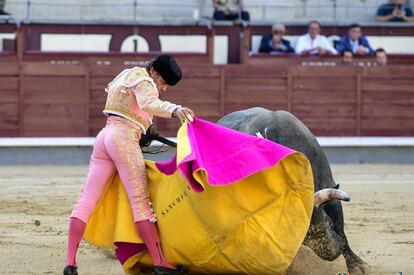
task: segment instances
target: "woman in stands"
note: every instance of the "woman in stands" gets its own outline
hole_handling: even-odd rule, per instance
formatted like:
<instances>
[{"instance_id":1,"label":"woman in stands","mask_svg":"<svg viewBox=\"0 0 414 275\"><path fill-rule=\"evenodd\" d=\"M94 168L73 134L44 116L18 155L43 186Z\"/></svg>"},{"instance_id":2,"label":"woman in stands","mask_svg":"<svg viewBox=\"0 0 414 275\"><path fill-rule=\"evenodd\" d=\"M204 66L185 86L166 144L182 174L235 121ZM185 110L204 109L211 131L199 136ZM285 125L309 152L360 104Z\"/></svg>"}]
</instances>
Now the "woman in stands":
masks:
<instances>
[{"instance_id":1,"label":"woman in stands","mask_svg":"<svg viewBox=\"0 0 414 275\"><path fill-rule=\"evenodd\" d=\"M78 274L76 263L76 252L83 235L87 222L103 192L106 183L113 173L117 170L127 192L137 231L144 242L152 258L155 269L155 274L179 274L180 272L171 264L165 258L161 249L159 237L155 223L156 217L151 207L144 161L139 144L140 137L151 126L153 116L157 116L169 118L174 117L179 119L183 122L187 121L191 122L194 114L191 109L165 101L159 100L159 92L165 92L168 85L173 86L180 81L182 73L173 57L166 55L161 55L147 64L147 68L136 67L122 71L106 88L107 98L104 112L108 117L106 125L97 136L91 158L86 182L70 218L68 237L68 246L66 266L63 272L66 275Z\"/></svg>"}]
</instances>

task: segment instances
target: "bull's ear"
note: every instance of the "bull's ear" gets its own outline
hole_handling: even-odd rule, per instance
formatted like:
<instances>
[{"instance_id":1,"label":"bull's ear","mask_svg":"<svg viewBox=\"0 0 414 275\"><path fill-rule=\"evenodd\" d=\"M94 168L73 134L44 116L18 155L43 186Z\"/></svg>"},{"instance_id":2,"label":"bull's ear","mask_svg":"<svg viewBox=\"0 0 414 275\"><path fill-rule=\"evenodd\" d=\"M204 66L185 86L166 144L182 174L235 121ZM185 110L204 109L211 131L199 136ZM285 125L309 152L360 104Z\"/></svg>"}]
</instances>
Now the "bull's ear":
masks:
<instances>
[{"instance_id":1,"label":"bull's ear","mask_svg":"<svg viewBox=\"0 0 414 275\"><path fill-rule=\"evenodd\" d=\"M340 188L340 184L336 184L333 188L335 189L339 189Z\"/></svg>"}]
</instances>

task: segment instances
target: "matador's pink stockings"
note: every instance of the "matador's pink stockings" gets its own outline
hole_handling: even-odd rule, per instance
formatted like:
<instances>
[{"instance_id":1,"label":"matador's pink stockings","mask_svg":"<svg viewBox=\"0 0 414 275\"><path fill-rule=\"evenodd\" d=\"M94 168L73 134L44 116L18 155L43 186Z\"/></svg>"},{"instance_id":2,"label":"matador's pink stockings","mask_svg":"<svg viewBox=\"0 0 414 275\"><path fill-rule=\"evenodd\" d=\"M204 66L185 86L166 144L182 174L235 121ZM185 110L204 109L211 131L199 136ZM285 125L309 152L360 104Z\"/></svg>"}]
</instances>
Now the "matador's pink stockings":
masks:
<instances>
[{"instance_id":1,"label":"matador's pink stockings","mask_svg":"<svg viewBox=\"0 0 414 275\"><path fill-rule=\"evenodd\" d=\"M166 260L162 251L162 247L161 247L157 229L155 224L147 220L144 221L140 221L135 223L138 232L140 236L143 240L151 256L154 266L161 266L169 268L176 268Z\"/></svg>"},{"instance_id":2,"label":"matador's pink stockings","mask_svg":"<svg viewBox=\"0 0 414 275\"><path fill-rule=\"evenodd\" d=\"M76 266L76 255L77 249L81 240L86 227L86 224L82 221L76 218L70 218L69 230L68 237L68 243L67 254L66 265L69 265Z\"/></svg>"},{"instance_id":3,"label":"matador's pink stockings","mask_svg":"<svg viewBox=\"0 0 414 275\"><path fill-rule=\"evenodd\" d=\"M155 224L147 220L135 223L137 231L143 240L150 254L152 259L155 266L162 266L170 268L176 268L168 262L165 258L162 251L156 226ZM76 255L79 244L81 240L86 227L86 224L82 221L76 218L72 217L70 220L68 238L68 252L66 261L66 265L76 266Z\"/></svg>"}]
</instances>

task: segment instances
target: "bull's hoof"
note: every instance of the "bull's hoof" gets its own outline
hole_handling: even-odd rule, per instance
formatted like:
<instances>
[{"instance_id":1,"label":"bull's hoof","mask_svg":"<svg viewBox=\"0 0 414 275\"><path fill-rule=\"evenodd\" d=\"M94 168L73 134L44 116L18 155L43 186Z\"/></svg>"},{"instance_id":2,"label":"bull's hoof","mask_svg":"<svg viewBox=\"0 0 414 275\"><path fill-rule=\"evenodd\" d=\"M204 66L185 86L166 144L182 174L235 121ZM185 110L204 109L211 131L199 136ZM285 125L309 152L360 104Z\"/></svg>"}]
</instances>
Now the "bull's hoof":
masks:
<instances>
[{"instance_id":1,"label":"bull's hoof","mask_svg":"<svg viewBox=\"0 0 414 275\"><path fill-rule=\"evenodd\" d=\"M352 275L362 275L369 274L369 268L368 264L367 264L359 258L356 261L351 264L349 264L347 263L349 273Z\"/></svg>"}]
</instances>

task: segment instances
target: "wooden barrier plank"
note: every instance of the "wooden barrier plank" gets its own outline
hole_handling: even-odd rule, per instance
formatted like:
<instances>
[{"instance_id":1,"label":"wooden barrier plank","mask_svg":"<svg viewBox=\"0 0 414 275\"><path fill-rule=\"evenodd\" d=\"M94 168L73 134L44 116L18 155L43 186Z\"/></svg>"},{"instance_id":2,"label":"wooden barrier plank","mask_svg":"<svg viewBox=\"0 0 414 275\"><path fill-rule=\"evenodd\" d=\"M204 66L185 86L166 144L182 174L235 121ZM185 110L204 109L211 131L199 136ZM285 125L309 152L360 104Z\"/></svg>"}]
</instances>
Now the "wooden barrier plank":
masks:
<instances>
[{"instance_id":1,"label":"wooden barrier plank","mask_svg":"<svg viewBox=\"0 0 414 275\"><path fill-rule=\"evenodd\" d=\"M81 123L83 120L84 106L80 104L51 103L38 104L30 103L25 103L25 113L26 117L33 117L40 116L46 116L41 120L46 121L53 117L65 119L79 120Z\"/></svg>"},{"instance_id":2,"label":"wooden barrier plank","mask_svg":"<svg viewBox=\"0 0 414 275\"><path fill-rule=\"evenodd\" d=\"M191 66L187 64L183 64L181 67L183 76L182 81L183 81L187 78L200 78L198 77L205 78L218 78L220 77L220 73L221 67L219 66L200 64L192 64Z\"/></svg>"},{"instance_id":3,"label":"wooden barrier plank","mask_svg":"<svg viewBox=\"0 0 414 275\"><path fill-rule=\"evenodd\" d=\"M260 104L266 104L281 105L287 107L287 102L286 93L261 90L262 91L245 91L241 90L239 93L233 92L235 93L229 92L226 95L226 105L231 104L240 104L247 103L245 104L260 106Z\"/></svg>"},{"instance_id":4,"label":"wooden barrier plank","mask_svg":"<svg viewBox=\"0 0 414 275\"><path fill-rule=\"evenodd\" d=\"M217 104L219 103L220 95L220 79L218 78L210 79L208 80L200 78L191 78L185 80L173 87L169 87L165 93L161 93L160 98L162 99L180 102L213 102ZM206 85L206 81L208 81L208 85Z\"/></svg>"},{"instance_id":5,"label":"wooden barrier plank","mask_svg":"<svg viewBox=\"0 0 414 275\"><path fill-rule=\"evenodd\" d=\"M66 116L52 117L46 119L42 116L25 116L25 122L23 132L32 131L44 131L55 132L53 131L59 132L64 131L69 133L72 132L76 135L81 133L81 134L85 135L84 128L85 122L81 119L76 119L65 117Z\"/></svg>"},{"instance_id":6,"label":"wooden barrier plank","mask_svg":"<svg viewBox=\"0 0 414 275\"><path fill-rule=\"evenodd\" d=\"M15 116L17 117L19 112L18 107L18 103L16 102L7 102L9 103L0 102L0 117L5 116L9 116L13 117Z\"/></svg>"},{"instance_id":7,"label":"wooden barrier plank","mask_svg":"<svg viewBox=\"0 0 414 275\"><path fill-rule=\"evenodd\" d=\"M382 78L362 78L362 91L378 91L401 92L414 92L414 75L410 78L395 78L390 76Z\"/></svg>"},{"instance_id":8,"label":"wooden barrier plank","mask_svg":"<svg viewBox=\"0 0 414 275\"><path fill-rule=\"evenodd\" d=\"M34 62L27 63L22 63L23 71L26 76L65 76L63 77L72 76L83 76L86 74L87 70L86 66L81 64L54 64Z\"/></svg>"},{"instance_id":9,"label":"wooden barrier plank","mask_svg":"<svg viewBox=\"0 0 414 275\"><path fill-rule=\"evenodd\" d=\"M107 86L113 79L113 77L103 76L105 77L97 76L92 76L90 80L90 88L93 90L101 90L101 92L105 92L104 91Z\"/></svg>"},{"instance_id":10,"label":"wooden barrier plank","mask_svg":"<svg viewBox=\"0 0 414 275\"><path fill-rule=\"evenodd\" d=\"M48 92L55 91L62 94L64 93L59 91L67 90L72 92L70 93L82 93L83 88L84 90L85 81L84 77L71 77L73 76L67 77L61 76L57 77L53 76L52 77L42 76L24 76L24 85L26 89L34 90L40 92L46 91Z\"/></svg>"},{"instance_id":11,"label":"wooden barrier plank","mask_svg":"<svg viewBox=\"0 0 414 275\"><path fill-rule=\"evenodd\" d=\"M299 104L308 104L312 103L327 104L355 104L356 102L355 91L351 90L342 91L340 90L332 92L333 91L328 91L324 90L320 91L306 90L296 91L292 92L292 101L294 105Z\"/></svg>"},{"instance_id":12,"label":"wooden barrier plank","mask_svg":"<svg viewBox=\"0 0 414 275\"><path fill-rule=\"evenodd\" d=\"M255 65L228 65L224 67L227 78L239 77L248 78L257 78L257 77L261 78L270 77L287 78L288 70L287 66Z\"/></svg>"},{"instance_id":13,"label":"wooden barrier plank","mask_svg":"<svg viewBox=\"0 0 414 275\"><path fill-rule=\"evenodd\" d=\"M103 108L105 104L107 95L104 91L100 90L90 90L89 94L90 98L90 104L100 104L102 107Z\"/></svg>"},{"instance_id":14,"label":"wooden barrier plank","mask_svg":"<svg viewBox=\"0 0 414 275\"><path fill-rule=\"evenodd\" d=\"M19 64L15 62L0 62L0 77L5 76L18 76L19 74Z\"/></svg>"},{"instance_id":15,"label":"wooden barrier plank","mask_svg":"<svg viewBox=\"0 0 414 275\"><path fill-rule=\"evenodd\" d=\"M362 131L361 136L384 136L397 137L406 136L410 137L413 136L414 130L412 129L366 129Z\"/></svg>"},{"instance_id":16,"label":"wooden barrier plank","mask_svg":"<svg viewBox=\"0 0 414 275\"><path fill-rule=\"evenodd\" d=\"M103 104L101 103L90 102L89 107L90 115L93 116L104 116L103 112L105 104L105 101Z\"/></svg>"},{"instance_id":17,"label":"wooden barrier plank","mask_svg":"<svg viewBox=\"0 0 414 275\"><path fill-rule=\"evenodd\" d=\"M398 132L398 131L403 132L407 132L414 133L414 125L412 117L380 117L382 118L374 117L362 118L362 128L364 132L370 130L384 130Z\"/></svg>"},{"instance_id":18,"label":"wooden barrier plank","mask_svg":"<svg viewBox=\"0 0 414 275\"><path fill-rule=\"evenodd\" d=\"M330 118L322 117L309 117L298 115L294 113L311 131L313 134L318 135L326 136L333 135L355 135L355 119L353 118L334 117Z\"/></svg>"},{"instance_id":19,"label":"wooden barrier plank","mask_svg":"<svg viewBox=\"0 0 414 275\"><path fill-rule=\"evenodd\" d=\"M4 117L0 117L0 133L3 133L3 135L0 134L0 136L18 136L19 127L18 118L17 116L2 116Z\"/></svg>"},{"instance_id":20,"label":"wooden barrier plank","mask_svg":"<svg viewBox=\"0 0 414 275\"><path fill-rule=\"evenodd\" d=\"M412 78L414 74L414 67L412 66L396 65L398 66L384 66L368 67L364 67L362 71L362 77L364 78L368 78L372 77L377 78L390 78L394 79L403 78Z\"/></svg>"},{"instance_id":21,"label":"wooden barrier plank","mask_svg":"<svg viewBox=\"0 0 414 275\"><path fill-rule=\"evenodd\" d=\"M220 115L220 107L218 104L214 103L213 104L209 103L199 102L201 103L191 103L184 105L194 110L196 113L196 115L202 118L205 117L219 117Z\"/></svg>"},{"instance_id":22,"label":"wooden barrier plank","mask_svg":"<svg viewBox=\"0 0 414 275\"><path fill-rule=\"evenodd\" d=\"M20 63L19 70L19 79L18 100L18 106L19 114L18 121L19 125L18 126L19 132L19 136L24 136L23 127L24 129L24 105L25 101L24 92L25 87L24 86L24 78L23 67ZM18 46L19 56L22 55L24 45L20 44ZM18 35L23 35L21 31ZM20 56L18 60L21 60Z\"/></svg>"},{"instance_id":23,"label":"wooden barrier plank","mask_svg":"<svg viewBox=\"0 0 414 275\"><path fill-rule=\"evenodd\" d=\"M19 105L16 99L16 92L13 93L13 96L4 96L4 92L0 92L0 136L18 136L19 126Z\"/></svg>"},{"instance_id":24,"label":"wooden barrier plank","mask_svg":"<svg viewBox=\"0 0 414 275\"><path fill-rule=\"evenodd\" d=\"M82 90L83 92L83 98L85 102L83 103L84 117L84 128L85 134L86 136L90 135L89 124L90 124L89 119L90 121L90 92L91 88L90 81L91 83L90 70L89 65L86 66L87 70L86 73L84 77L84 83L83 81L84 86Z\"/></svg>"},{"instance_id":25,"label":"wooden barrier plank","mask_svg":"<svg viewBox=\"0 0 414 275\"><path fill-rule=\"evenodd\" d=\"M251 78L231 77L233 78L228 78L226 84L227 84L227 88L229 92L247 91L257 92L262 90L271 91L277 91L286 92L287 79L283 78L278 78L274 77L270 78L258 77L253 80Z\"/></svg>"},{"instance_id":26,"label":"wooden barrier plank","mask_svg":"<svg viewBox=\"0 0 414 275\"><path fill-rule=\"evenodd\" d=\"M168 95L161 95L160 98L162 100L173 102L173 103L182 105L184 104L201 103L210 104L214 104L219 105L220 101L220 95L216 93L214 93L199 91L193 90L195 91L167 91Z\"/></svg>"},{"instance_id":27,"label":"wooden barrier plank","mask_svg":"<svg viewBox=\"0 0 414 275\"><path fill-rule=\"evenodd\" d=\"M373 104L364 104L362 113L363 117L372 117L383 118L394 117L397 122L399 118L414 118L414 104L402 104L377 103ZM414 125L414 119L413 121L413 127Z\"/></svg>"},{"instance_id":28,"label":"wooden barrier plank","mask_svg":"<svg viewBox=\"0 0 414 275\"><path fill-rule=\"evenodd\" d=\"M96 129L94 128L99 129L105 126L106 121L107 117L102 114L103 115L95 116L90 116L90 127Z\"/></svg>"},{"instance_id":29,"label":"wooden barrier plank","mask_svg":"<svg viewBox=\"0 0 414 275\"><path fill-rule=\"evenodd\" d=\"M260 78L254 81L248 78L231 78L226 81L226 93L225 98L226 104L241 103L245 102L251 105L261 106L259 104L273 104L287 106L287 102L286 79L280 79Z\"/></svg>"},{"instance_id":30,"label":"wooden barrier plank","mask_svg":"<svg viewBox=\"0 0 414 275\"><path fill-rule=\"evenodd\" d=\"M361 83L362 81L361 70L360 67L357 71L356 80L356 89L355 93L356 99L356 112L355 116L356 122L356 135L361 135L361 127L362 107L362 87Z\"/></svg>"},{"instance_id":31,"label":"wooden barrier plank","mask_svg":"<svg viewBox=\"0 0 414 275\"><path fill-rule=\"evenodd\" d=\"M329 104L301 104L299 105L293 105L293 113L298 115L302 117L323 118L333 118L337 117L344 118L354 118L356 110L355 104L339 104L335 105Z\"/></svg>"},{"instance_id":32,"label":"wooden barrier plank","mask_svg":"<svg viewBox=\"0 0 414 275\"><path fill-rule=\"evenodd\" d=\"M19 135L19 130L17 129L4 129L0 128L0 137L18 137Z\"/></svg>"},{"instance_id":33,"label":"wooden barrier plank","mask_svg":"<svg viewBox=\"0 0 414 275\"><path fill-rule=\"evenodd\" d=\"M0 119L0 130L18 130L18 116L14 115L10 116L1 116Z\"/></svg>"},{"instance_id":34,"label":"wooden barrier plank","mask_svg":"<svg viewBox=\"0 0 414 275\"><path fill-rule=\"evenodd\" d=\"M24 78L23 83L25 88L24 95L26 101L34 103L66 103L68 104L77 103L81 104L85 103L84 95L85 95L85 78L69 77L53 77L49 78L45 77L35 77L29 76Z\"/></svg>"},{"instance_id":35,"label":"wooden barrier plank","mask_svg":"<svg viewBox=\"0 0 414 275\"><path fill-rule=\"evenodd\" d=\"M275 111L280 110L287 110L287 106L285 104L281 104L263 103L258 104L254 102L248 103L250 102L246 102L242 103L227 103L226 106L226 113L228 113L238 111L245 109L256 107L260 107Z\"/></svg>"},{"instance_id":36,"label":"wooden barrier plank","mask_svg":"<svg viewBox=\"0 0 414 275\"><path fill-rule=\"evenodd\" d=\"M390 91L364 91L363 95L362 96L362 100L364 104L375 103L386 103L391 104L395 103L400 104L409 104L413 106L414 109L414 92Z\"/></svg>"},{"instance_id":37,"label":"wooden barrier plank","mask_svg":"<svg viewBox=\"0 0 414 275\"><path fill-rule=\"evenodd\" d=\"M332 92L343 91L355 91L356 85L356 81L355 77L350 77L346 75L339 77L333 77L330 75L326 75L323 77L319 76L315 77L293 77L293 91L307 90L308 91L318 91L323 90Z\"/></svg>"},{"instance_id":38,"label":"wooden barrier plank","mask_svg":"<svg viewBox=\"0 0 414 275\"><path fill-rule=\"evenodd\" d=\"M0 76L0 90L18 90L19 88L19 77L17 76Z\"/></svg>"},{"instance_id":39,"label":"wooden barrier plank","mask_svg":"<svg viewBox=\"0 0 414 275\"><path fill-rule=\"evenodd\" d=\"M293 66L291 72L294 77L311 77L334 78L351 77L351 76L355 77L357 73L358 68L351 66Z\"/></svg>"},{"instance_id":40,"label":"wooden barrier plank","mask_svg":"<svg viewBox=\"0 0 414 275\"><path fill-rule=\"evenodd\" d=\"M23 129L21 136L26 137L85 137L85 134L84 129L76 130L69 128L72 126L68 126L68 128L64 129L55 129L51 128L47 129Z\"/></svg>"},{"instance_id":41,"label":"wooden barrier plank","mask_svg":"<svg viewBox=\"0 0 414 275\"><path fill-rule=\"evenodd\" d=\"M0 90L0 102L3 103L17 103L18 101L18 90Z\"/></svg>"},{"instance_id":42,"label":"wooden barrier plank","mask_svg":"<svg viewBox=\"0 0 414 275\"><path fill-rule=\"evenodd\" d=\"M96 77L106 77L111 79L111 80L123 70L130 67L134 67L135 65L128 66L123 64L100 65L98 65L100 64L91 64L90 67L90 71L91 79L95 78Z\"/></svg>"}]
</instances>

